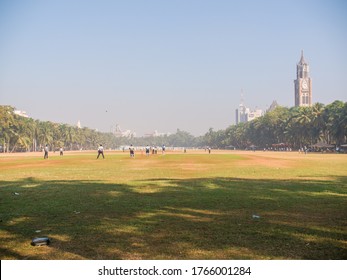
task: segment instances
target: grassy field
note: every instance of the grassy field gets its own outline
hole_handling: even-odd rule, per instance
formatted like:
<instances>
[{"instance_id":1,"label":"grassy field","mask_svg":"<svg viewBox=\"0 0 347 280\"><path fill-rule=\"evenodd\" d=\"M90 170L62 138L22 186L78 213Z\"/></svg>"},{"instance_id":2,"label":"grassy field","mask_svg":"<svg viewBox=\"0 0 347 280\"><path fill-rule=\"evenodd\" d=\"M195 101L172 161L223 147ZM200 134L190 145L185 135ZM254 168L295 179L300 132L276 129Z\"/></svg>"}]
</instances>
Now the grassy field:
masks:
<instances>
[{"instance_id":1,"label":"grassy field","mask_svg":"<svg viewBox=\"0 0 347 280\"><path fill-rule=\"evenodd\" d=\"M49 160L43 160L43 154L0 155L0 259L7 259L173 259L347 259L347 155L333 154L308 154L272 152L203 152L171 153L147 157L138 153L132 160L127 153L105 152L106 159L96 159L96 152L67 153L62 157L51 152ZM51 246L30 246L32 238L46 236L51 238Z\"/></svg>"}]
</instances>

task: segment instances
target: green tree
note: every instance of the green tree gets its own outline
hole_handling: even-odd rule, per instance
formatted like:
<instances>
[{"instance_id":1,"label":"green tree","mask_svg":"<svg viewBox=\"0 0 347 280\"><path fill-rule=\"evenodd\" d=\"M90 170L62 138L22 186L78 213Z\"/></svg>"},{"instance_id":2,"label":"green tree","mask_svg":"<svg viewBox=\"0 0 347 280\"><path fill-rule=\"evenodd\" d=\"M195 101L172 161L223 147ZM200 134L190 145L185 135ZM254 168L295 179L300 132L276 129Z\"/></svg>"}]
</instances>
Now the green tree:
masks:
<instances>
[{"instance_id":1,"label":"green tree","mask_svg":"<svg viewBox=\"0 0 347 280\"><path fill-rule=\"evenodd\" d=\"M2 145L2 149L4 153L9 151L10 140L12 135L13 135L13 131L12 129L14 122L14 113L13 115L14 108L9 106L0 106L0 140Z\"/></svg>"},{"instance_id":2,"label":"green tree","mask_svg":"<svg viewBox=\"0 0 347 280\"><path fill-rule=\"evenodd\" d=\"M39 125L39 130L38 137L41 149L42 148L47 144L50 145L53 141L53 137L52 124L51 122L46 121L44 122L40 122Z\"/></svg>"},{"instance_id":3,"label":"green tree","mask_svg":"<svg viewBox=\"0 0 347 280\"><path fill-rule=\"evenodd\" d=\"M347 111L347 105L341 101L334 101L334 102L326 106L324 112L324 120L326 124L327 137L330 141L329 142L339 145L346 142Z\"/></svg>"}]
</instances>

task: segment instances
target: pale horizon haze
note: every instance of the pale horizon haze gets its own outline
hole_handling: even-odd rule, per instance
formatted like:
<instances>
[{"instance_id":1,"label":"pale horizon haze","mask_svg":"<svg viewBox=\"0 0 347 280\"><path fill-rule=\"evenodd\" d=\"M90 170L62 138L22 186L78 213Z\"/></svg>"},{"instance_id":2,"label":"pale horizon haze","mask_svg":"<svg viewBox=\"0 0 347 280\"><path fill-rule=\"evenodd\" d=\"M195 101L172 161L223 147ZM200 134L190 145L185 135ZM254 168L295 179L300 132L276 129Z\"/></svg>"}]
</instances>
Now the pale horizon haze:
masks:
<instances>
[{"instance_id":1,"label":"pale horizon haze","mask_svg":"<svg viewBox=\"0 0 347 280\"><path fill-rule=\"evenodd\" d=\"M35 119L76 125L79 120L83 126L108 133L118 123L123 130L132 130L139 136L155 131L175 133L177 129L189 132L196 136L205 134L211 127L215 130L224 129L235 123L235 111L240 103L242 90L244 104L251 109L259 108L265 111L275 99L281 106L294 107L294 80L296 76L296 67L303 49L305 60L309 62L313 101L328 104L336 100L347 101L347 1L298 0L288 1L232 1L213 0L131 1L37 1L0 0L0 105L11 105Z\"/></svg>"}]
</instances>

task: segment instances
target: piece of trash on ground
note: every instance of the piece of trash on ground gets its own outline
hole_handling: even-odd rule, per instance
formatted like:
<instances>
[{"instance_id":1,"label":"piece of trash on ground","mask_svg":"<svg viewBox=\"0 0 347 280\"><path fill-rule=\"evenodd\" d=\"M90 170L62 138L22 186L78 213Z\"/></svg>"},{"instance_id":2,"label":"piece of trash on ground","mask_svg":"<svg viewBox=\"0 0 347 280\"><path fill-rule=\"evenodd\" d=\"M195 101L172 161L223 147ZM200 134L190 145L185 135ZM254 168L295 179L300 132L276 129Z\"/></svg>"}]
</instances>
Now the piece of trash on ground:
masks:
<instances>
[{"instance_id":1,"label":"piece of trash on ground","mask_svg":"<svg viewBox=\"0 0 347 280\"><path fill-rule=\"evenodd\" d=\"M252 217L254 219L260 219L260 216L258 215L253 214Z\"/></svg>"},{"instance_id":2,"label":"piece of trash on ground","mask_svg":"<svg viewBox=\"0 0 347 280\"><path fill-rule=\"evenodd\" d=\"M50 240L48 237L38 237L40 238L36 238L32 239L31 245L34 246L38 246L49 245L51 241Z\"/></svg>"}]
</instances>

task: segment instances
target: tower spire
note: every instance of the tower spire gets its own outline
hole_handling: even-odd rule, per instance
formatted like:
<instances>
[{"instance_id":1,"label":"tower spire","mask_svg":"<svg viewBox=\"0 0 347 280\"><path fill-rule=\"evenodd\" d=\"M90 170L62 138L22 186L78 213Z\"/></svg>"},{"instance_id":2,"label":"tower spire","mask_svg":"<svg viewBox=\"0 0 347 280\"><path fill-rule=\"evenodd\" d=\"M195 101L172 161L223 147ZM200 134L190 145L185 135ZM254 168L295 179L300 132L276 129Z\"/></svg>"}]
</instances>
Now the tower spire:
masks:
<instances>
[{"instance_id":1,"label":"tower spire","mask_svg":"<svg viewBox=\"0 0 347 280\"><path fill-rule=\"evenodd\" d=\"M301 58L299 64L302 64L300 65L305 64L306 64L304 57L304 52L305 51L301 50Z\"/></svg>"}]
</instances>

